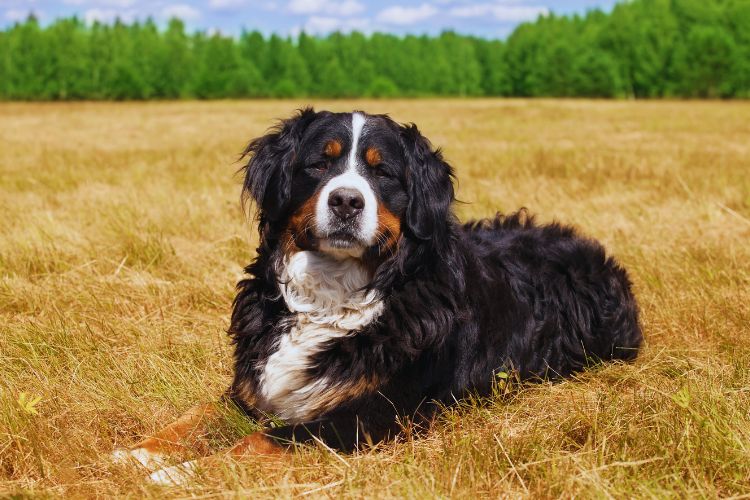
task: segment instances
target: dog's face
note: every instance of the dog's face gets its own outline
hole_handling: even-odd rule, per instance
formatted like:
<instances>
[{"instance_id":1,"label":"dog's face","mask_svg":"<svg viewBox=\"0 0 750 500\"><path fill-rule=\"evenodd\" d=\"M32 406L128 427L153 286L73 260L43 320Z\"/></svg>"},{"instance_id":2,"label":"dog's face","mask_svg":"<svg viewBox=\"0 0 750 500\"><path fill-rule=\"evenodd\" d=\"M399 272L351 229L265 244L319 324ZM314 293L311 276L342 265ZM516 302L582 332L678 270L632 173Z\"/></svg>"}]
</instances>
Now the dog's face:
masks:
<instances>
[{"instance_id":1,"label":"dog's face","mask_svg":"<svg viewBox=\"0 0 750 500\"><path fill-rule=\"evenodd\" d=\"M400 126L386 116L361 113L335 113L304 110L267 135L252 141L245 153L252 155L247 167L245 189L259 204L262 222L277 234L285 253L301 250L315 250L338 256L361 257L368 254L386 257L395 253L401 237L430 240L447 221L453 196L450 168L413 126Z\"/></svg>"},{"instance_id":2,"label":"dog's face","mask_svg":"<svg viewBox=\"0 0 750 500\"><path fill-rule=\"evenodd\" d=\"M394 245L401 233L400 220L406 209L408 198L405 187L403 159L397 131L386 125L383 118L366 116L360 113L347 114L331 114L320 117L308 127L300 142L293 172L290 204L293 215L290 220L289 230L296 243L304 248L311 245L324 252L360 256L368 248L377 245Z\"/></svg>"}]
</instances>

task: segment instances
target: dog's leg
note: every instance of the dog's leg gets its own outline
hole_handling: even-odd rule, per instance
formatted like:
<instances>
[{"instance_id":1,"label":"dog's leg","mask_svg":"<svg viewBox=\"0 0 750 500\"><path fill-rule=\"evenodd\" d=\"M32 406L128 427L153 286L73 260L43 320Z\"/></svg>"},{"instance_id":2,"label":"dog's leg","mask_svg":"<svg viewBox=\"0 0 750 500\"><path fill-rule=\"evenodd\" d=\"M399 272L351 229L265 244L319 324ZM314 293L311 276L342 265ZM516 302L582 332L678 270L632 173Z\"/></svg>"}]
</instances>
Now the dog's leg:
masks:
<instances>
[{"instance_id":1,"label":"dog's leg","mask_svg":"<svg viewBox=\"0 0 750 500\"><path fill-rule=\"evenodd\" d=\"M199 454L207 454L208 446L205 439L207 432L207 425L217 413L216 404L203 404L191 408L175 421L162 429L152 436L140 442L129 449L116 449L113 454L114 461L121 463L133 460L152 470L156 469L162 466L167 455L174 453L183 453L187 451Z\"/></svg>"},{"instance_id":2,"label":"dog's leg","mask_svg":"<svg viewBox=\"0 0 750 500\"><path fill-rule=\"evenodd\" d=\"M278 456L283 454L289 450L289 448L280 444L262 432L255 432L239 440L233 447L228 450L228 454L234 458L237 459L252 455Z\"/></svg>"},{"instance_id":3,"label":"dog's leg","mask_svg":"<svg viewBox=\"0 0 750 500\"><path fill-rule=\"evenodd\" d=\"M149 479L155 484L166 486L172 486L184 484L194 477L197 469L209 469L227 456L239 461L254 457L264 457L264 461L281 460L289 448L279 444L273 439L267 436L262 432L256 432L241 439L232 447L224 453L201 459L189 461L175 466L165 467L150 474Z\"/></svg>"},{"instance_id":4,"label":"dog's leg","mask_svg":"<svg viewBox=\"0 0 750 500\"><path fill-rule=\"evenodd\" d=\"M395 419L386 418L380 421L370 419L366 422L361 421L355 414L345 414L333 419L323 419L300 424L283 426L251 434L243 438L224 454L186 462L176 466L162 468L152 473L149 477L153 483L168 486L185 484L193 478L197 469L210 469L227 456L239 461L256 458L264 464L274 464L283 463L289 450L293 449L294 444L320 444L337 451L351 451L362 446L368 446L394 435L400 428Z\"/></svg>"},{"instance_id":5,"label":"dog's leg","mask_svg":"<svg viewBox=\"0 0 750 500\"><path fill-rule=\"evenodd\" d=\"M362 422L353 413L333 419L323 419L295 425L288 425L251 434L243 438L222 455L182 463L176 466L162 468L152 473L149 477L153 483L166 486L182 485L190 481L198 469L210 469L227 455L238 462L256 458L264 464L277 464L284 461L287 452L296 444L320 444L338 451L351 451L362 445L379 441L386 437L394 426L393 424L369 425L367 429L361 426Z\"/></svg>"}]
</instances>

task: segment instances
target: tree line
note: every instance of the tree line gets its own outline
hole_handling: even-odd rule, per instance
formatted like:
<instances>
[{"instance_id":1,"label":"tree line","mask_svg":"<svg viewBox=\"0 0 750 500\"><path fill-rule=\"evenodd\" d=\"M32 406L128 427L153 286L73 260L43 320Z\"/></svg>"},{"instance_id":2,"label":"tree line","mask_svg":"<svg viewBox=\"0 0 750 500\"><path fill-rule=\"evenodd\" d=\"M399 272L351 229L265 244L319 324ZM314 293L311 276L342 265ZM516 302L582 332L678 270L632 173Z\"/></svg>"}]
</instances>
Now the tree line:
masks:
<instances>
[{"instance_id":1,"label":"tree line","mask_svg":"<svg viewBox=\"0 0 750 500\"><path fill-rule=\"evenodd\" d=\"M254 31L232 37L204 32L187 33L183 22L174 18L161 30L154 21L88 25L77 18L61 19L42 27L33 16L0 32L0 100L143 99L272 97L523 96L621 97L626 98L684 97L717 98L750 97L750 0L634 0L616 5L610 13L594 10L582 15L546 15L518 26L506 40L492 40L446 32L438 36L400 36L378 33L367 36L357 32L316 37L302 33L297 37L266 36Z\"/></svg>"}]
</instances>

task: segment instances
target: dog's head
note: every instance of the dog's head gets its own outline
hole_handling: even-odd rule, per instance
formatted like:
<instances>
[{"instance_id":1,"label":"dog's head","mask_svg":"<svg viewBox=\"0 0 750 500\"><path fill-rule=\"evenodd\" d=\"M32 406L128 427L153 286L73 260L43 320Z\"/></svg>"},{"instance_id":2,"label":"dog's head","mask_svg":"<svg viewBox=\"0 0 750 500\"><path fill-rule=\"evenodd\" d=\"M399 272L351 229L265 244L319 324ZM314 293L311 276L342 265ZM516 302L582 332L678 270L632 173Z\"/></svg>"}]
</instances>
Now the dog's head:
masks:
<instances>
[{"instance_id":1,"label":"dog's head","mask_svg":"<svg viewBox=\"0 0 750 500\"><path fill-rule=\"evenodd\" d=\"M244 193L255 201L260 214L261 236L286 254L301 250L314 250L340 257L370 258L380 262L397 254L402 242L408 241L410 245L437 248L446 235L451 217L451 204L454 198L451 168L414 125L402 126L383 115L369 115L363 112L345 113L317 112L305 109L281 123L266 135L251 141L244 154L250 157L245 169Z\"/></svg>"}]
</instances>

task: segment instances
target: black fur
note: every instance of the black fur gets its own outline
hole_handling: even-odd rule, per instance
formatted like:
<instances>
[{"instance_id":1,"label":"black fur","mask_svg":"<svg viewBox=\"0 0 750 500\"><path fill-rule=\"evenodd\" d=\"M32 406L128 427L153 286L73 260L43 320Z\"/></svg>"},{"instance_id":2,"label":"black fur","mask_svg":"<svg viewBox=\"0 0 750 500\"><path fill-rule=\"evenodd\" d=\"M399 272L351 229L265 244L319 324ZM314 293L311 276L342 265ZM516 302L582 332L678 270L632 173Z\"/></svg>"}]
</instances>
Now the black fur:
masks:
<instances>
[{"instance_id":1,"label":"black fur","mask_svg":"<svg viewBox=\"0 0 750 500\"><path fill-rule=\"evenodd\" d=\"M401 218L403 229L396 253L377 262L371 286L383 294L386 311L364 330L332 342L318 354L308 373L311 381L323 376L336 381L378 379L379 386L320 415L314 421L270 429L267 434L281 441L309 442L316 436L335 449L350 450L365 442L377 442L399 433L399 417L428 421L439 406L470 394L489 395L497 371L514 372L524 381L563 378L599 361L635 359L642 340L637 306L626 271L596 242L578 235L573 228L559 224L539 225L525 211L460 225L450 209L454 198L451 168L414 126L400 126L383 116L374 116L377 132L393 140L382 146L401 163L395 168L393 181L381 191L382 203L407 197L407 204L393 201L392 211ZM235 344L235 379L229 394L252 415L254 410L247 402L247 388L256 387L258 372L281 334L281 320L290 315L282 298L273 262L280 252L279 240L289 216L315 188L294 187L292 178L310 153L302 138L316 135L310 129L336 127L340 116L306 109L248 147L245 191L258 203L261 240L257 258L246 270L249 277L239 283L229 330Z\"/></svg>"}]
</instances>

